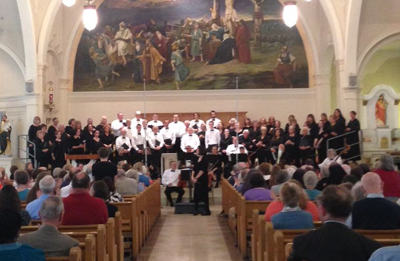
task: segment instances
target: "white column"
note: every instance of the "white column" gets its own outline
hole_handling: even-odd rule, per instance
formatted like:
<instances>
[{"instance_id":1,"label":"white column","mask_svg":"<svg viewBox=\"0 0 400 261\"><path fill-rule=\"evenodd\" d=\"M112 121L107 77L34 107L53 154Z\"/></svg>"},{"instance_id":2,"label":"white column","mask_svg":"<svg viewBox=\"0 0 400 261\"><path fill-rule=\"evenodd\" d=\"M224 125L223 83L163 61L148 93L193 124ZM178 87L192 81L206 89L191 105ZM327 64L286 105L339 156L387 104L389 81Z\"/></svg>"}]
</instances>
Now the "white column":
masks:
<instances>
[{"instance_id":1,"label":"white column","mask_svg":"<svg viewBox=\"0 0 400 261\"><path fill-rule=\"evenodd\" d=\"M314 78L314 83L316 90L316 99L317 97L316 110L317 114L324 113L330 114L331 106L331 97L330 80L330 76L329 74L326 74L322 75L315 75Z\"/></svg>"},{"instance_id":2,"label":"white column","mask_svg":"<svg viewBox=\"0 0 400 261\"><path fill-rule=\"evenodd\" d=\"M47 66L45 65L38 65L38 75L36 84L35 93L38 95L37 100L37 104L38 108L37 115L38 116L42 118L42 122L45 123L45 118L44 120L45 115L44 110L44 96L45 92L44 91L45 79L45 75L47 68Z\"/></svg>"},{"instance_id":3,"label":"white column","mask_svg":"<svg viewBox=\"0 0 400 261\"><path fill-rule=\"evenodd\" d=\"M57 93L58 97L56 98L57 102L56 107L58 111L58 117L60 122L66 124L68 121L68 91L70 80L68 79L59 79L58 83L58 91Z\"/></svg>"},{"instance_id":4,"label":"white column","mask_svg":"<svg viewBox=\"0 0 400 261\"><path fill-rule=\"evenodd\" d=\"M343 92L343 88L347 86L345 72L345 61L342 59L335 61L336 71L337 84L336 93L336 108L341 108L339 109L343 110L345 104L344 101Z\"/></svg>"}]
</instances>

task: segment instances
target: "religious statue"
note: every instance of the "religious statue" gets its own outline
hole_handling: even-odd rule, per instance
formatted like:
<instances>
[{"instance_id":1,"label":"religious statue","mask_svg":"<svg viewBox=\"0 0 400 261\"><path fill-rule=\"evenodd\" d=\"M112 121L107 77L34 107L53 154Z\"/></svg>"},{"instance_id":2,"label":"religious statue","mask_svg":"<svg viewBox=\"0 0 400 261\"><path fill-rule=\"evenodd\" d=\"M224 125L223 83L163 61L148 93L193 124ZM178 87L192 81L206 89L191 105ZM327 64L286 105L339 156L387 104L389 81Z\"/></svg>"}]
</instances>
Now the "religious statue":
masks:
<instances>
[{"instance_id":1,"label":"religious statue","mask_svg":"<svg viewBox=\"0 0 400 261\"><path fill-rule=\"evenodd\" d=\"M375 111L376 123L378 128L382 127L386 127L386 111L388 106L388 102L384 99L384 94L381 94L379 97L378 101L376 103L375 107Z\"/></svg>"},{"instance_id":2,"label":"religious statue","mask_svg":"<svg viewBox=\"0 0 400 261\"><path fill-rule=\"evenodd\" d=\"M10 139L11 125L8 120L6 115L3 115L0 127L0 155L11 155L11 146Z\"/></svg>"}]
</instances>

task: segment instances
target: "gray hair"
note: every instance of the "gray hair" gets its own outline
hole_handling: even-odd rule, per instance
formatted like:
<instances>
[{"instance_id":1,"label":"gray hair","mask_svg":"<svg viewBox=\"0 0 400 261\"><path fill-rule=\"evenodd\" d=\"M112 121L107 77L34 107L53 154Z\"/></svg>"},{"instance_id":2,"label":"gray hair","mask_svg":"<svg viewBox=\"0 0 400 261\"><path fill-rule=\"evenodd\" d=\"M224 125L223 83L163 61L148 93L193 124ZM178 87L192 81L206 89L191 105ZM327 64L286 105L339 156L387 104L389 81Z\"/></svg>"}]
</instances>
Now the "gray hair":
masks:
<instances>
[{"instance_id":1,"label":"gray hair","mask_svg":"<svg viewBox=\"0 0 400 261\"><path fill-rule=\"evenodd\" d=\"M364 190L362 186L361 182L358 182L352 187L351 192L352 197L353 195L354 201L358 201L364 199L365 197Z\"/></svg>"},{"instance_id":2,"label":"gray hair","mask_svg":"<svg viewBox=\"0 0 400 261\"><path fill-rule=\"evenodd\" d=\"M59 219L64 209L64 207L63 202L61 198L57 196L49 196L42 204L40 210L40 216L42 220L54 221Z\"/></svg>"},{"instance_id":3,"label":"gray hair","mask_svg":"<svg viewBox=\"0 0 400 261\"><path fill-rule=\"evenodd\" d=\"M57 167L58 168L54 168L53 173L53 177L56 178L60 178L60 175L63 170L61 168Z\"/></svg>"},{"instance_id":4,"label":"gray hair","mask_svg":"<svg viewBox=\"0 0 400 261\"><path fill-rule=\"evenodd\" d=\"M125 172L123 169L118 169L117 172L117 178L126 177L126 173Z\"/></svg>"},{"instance_id":5,"label":"gray hair","mask_svg":"<svg viewBox=\"0 0 400 261\"><path fill-rule=\"evenodd\" d=\"M321 168L321 177L324 178L328 178L330 176L329 167L327 166L325 166Z\"/></svg>"},{"instance_id":6,"label":"gray hair","mask_svg":"<svg viewBox=\"0 0 400 261\"><path fill-rule=\"evenodd\" d=\"M314 189L316 186L318 182L318 179L316 173L313 171L308 171L304 174L303 179L304 183L306 188L309 189Z\"/></svg>"},{"instance_id":7,"label":"gray hair","mask_svg":"<svg viewBox=\"0 0 400 261\"><path fill-rule=\"evenodd\" d=\"M395 170L394 161L392 156L388 154L382 154L379 160L378 169L382 169L384 170L391 171Z\"/></svg>"},{"instance_id":8,"label":"gray hair","mask_svg":"<svg viewBox=\"0 0 400 261\"><path fill-rule=\"evenodd\" d=\"M276 180L277 184L282 184L286 182L290 179L289 176L289 172L287 171L288 170L282 169L278 171L276 175Z\"/></svg>"},{"instance_id":9,"label":"gray hair","mask_svg":"<svg viewBox=\"0 0 400 261\"><path fill-rule=\"evenodd\" d=\"M236 164L233 166L233 171L235 175L239 175L239 174L242 170L246 168L246 167L245 163L241 162Z\"/></svg>"},{"instance_id":10,"label":"gray hair","mask_svg":"<svg viewBox=\"0 0 400 261\"><path fill-rule=\"evenodd\" d=\"M40 191L44 194L50 194L54 192L54 190L56 183L53 177L49 175L47 175L42 179L40 180L39 185Z\"/></svg>"},{"instance_id":11,"label":"gray hair","mask_svg":"<svg viewBox=\"0 0 400 261\"><path fill-rule=\"evenodd\" d=\"M139 172L133 169L131 169L127 171L126 174L127 177L135 180L138 181L139 177Z\"/></svg>"},{"instance_id":12,"label":"gray hair","mask_svg":"<svg viewBox=\"0 0 400 261\"><path fill-rule=\"evenodd\" d=\"M328 149L327 154L328 156L331 152L332 153L333 157L337 156L337 153L335 149Z\"/></svg>"}]
</instances>

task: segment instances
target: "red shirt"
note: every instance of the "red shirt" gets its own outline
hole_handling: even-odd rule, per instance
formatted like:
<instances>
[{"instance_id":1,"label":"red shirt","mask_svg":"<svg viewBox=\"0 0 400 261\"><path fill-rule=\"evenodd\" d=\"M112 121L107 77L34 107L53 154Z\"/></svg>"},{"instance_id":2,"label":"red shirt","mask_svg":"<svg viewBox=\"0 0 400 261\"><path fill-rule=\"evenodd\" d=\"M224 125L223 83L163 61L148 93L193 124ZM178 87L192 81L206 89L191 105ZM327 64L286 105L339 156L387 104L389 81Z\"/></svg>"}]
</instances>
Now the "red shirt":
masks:
<instances>
[{"instance_id":1,"label":"red shirt","mask_svg":"<svg viewBox=\"0 0 400 261\"><path fill-rule=\"evenodd\" d=\"M71 194L67 197L63 199L65 213L63 218L62 225L81 225L104 224L107 222L108 217L108 213L106 203L102 200L98 198L93 197L87 193L80 193L78 194Z\"/></svg>"},{"instance_id":2,"label":"red shirt","mask_svg":"<svg viewBox=\"0 0 400 261\"><path fill-rule=\"evenodd\" d=\"M400 197L400 176L399 172L395 171L389 171L380 169L376 169L374 172L378 174L384 184L383 193L385 197Z\"/></svg>"},{"instance_id":3,"label":"red shirt","mask_svg":"<svg viewBox=\"0 0 400 261\"><path fill-rule=\"evenodd\" d=\"M272 216L279 213L283 210L284 206L281 200L274 200L267 208L265 214L265 219L267 222L271 222L271 220ZM307 205L305 211L309 212L312 216L313 217L313 221L319 221L319 214L318 209L314 203L310 201L307 201Z\"/></svg>"}]
</instances>

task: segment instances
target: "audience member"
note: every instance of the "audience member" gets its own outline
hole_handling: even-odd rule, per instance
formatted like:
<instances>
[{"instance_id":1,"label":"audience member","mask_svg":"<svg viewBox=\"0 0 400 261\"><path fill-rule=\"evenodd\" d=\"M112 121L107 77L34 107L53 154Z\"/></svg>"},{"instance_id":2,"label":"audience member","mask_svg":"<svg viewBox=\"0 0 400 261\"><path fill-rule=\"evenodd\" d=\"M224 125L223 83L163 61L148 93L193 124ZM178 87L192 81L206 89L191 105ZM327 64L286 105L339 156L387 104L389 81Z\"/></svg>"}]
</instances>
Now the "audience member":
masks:
<instances>
[{"instance_id":1,"label":"audience member","mask_svg":"<svg viewBox=\"0 0 400 261\"><path fill-rule=\"evenodd\" d=\"M353 200L350 192L346 189L335 185L331 185L324 190L317 201L320 214L323 224L322 228L312 231L294 238L293 243L292 252L287 261L315 260L334 261L367 261L373 252L382 246L380 244L355 232L346 226L345 221L351 213Z\"/></svg>"},{"instance_id":2,"label":"audience member","mask_svg":"<svg viewBox=\"0 0 400 261\"><path fill-rule=\"evenodd\" d=\"M302 168L298 168L294 173L292 177L292 179L298 181L300 183L302 188L305 188L304 182L303 178L306 172L306 170Z\"/></svg>"},{"instance_id":3,"label":"audience member","mask_svg":"<svg viewBox=\"0 0 400 261\"><path fill-rule=\"evenodd\" d=\"M136 170L139 174L139 177L138 182L141 183L143 183L147 188L150 184L150 179L147 175L147 168L140 162L138 162L133 165L132 169Z\"/></svg>"},{"instance_id":4,"label":"audience member","mask_svg":"<svg viewBox=\"0 0 400 261\"><path fill-rule=\"evenodd\" d=\"M103 180L107 186L109 191L109 199L105 201L108 202L122 202L124 201L123 198L120 193L117 192L115 186L114 180L113 180L109 177L105 177Z\"/></svg>"},{"instance_id":5,"label":"audience member","mask_svg":"<svg viewBox=\"0 0 400 261\"><path fill-rule=\"evenodd\" d=\"M343 177L347 176L346 175L345 171L343 170L342 166L336 163L332 163L329 167L329 173L328 184L331 185L338 185L342 183Z\"/></svg>"},{"instance_id":6,"label":"audience member","mask_svg":"<svg viewBox=\"0 0 400 261\"><path fill-rule=\"evenodd\" d=\"M115 217L115 213L119 210L118 209L116 206L112 205L107 202L109 199L109 193L110 193L106 184L104 181L97 181L95 182L94 182L91 188L91 193L93 197L101 199L105 202L107 207L108 217Z\"/></svg>"},{"instance_id":7,"label":"audience member","mask_svg":"<svg viewBox=\"0 0 400 261\"><path fill-rule=\"evenodd\" d=\"M318 182L318 178L315 172L313 171L308 171L304 174L303 179L306 190L305 188L305 191L310 199L308 200L315 201L317 197L318 196L321 194L321 191L315 189L316 186Z\"/></svg>"},{"instance_id":8,"label":"audience member","mask_svg":"<svg viewBox=\"0 0 400 261\"><path fill-rule=\"evenodd\" d=\"M17 243L18 234L22 223L20 214L14 211L10 210L2 210L0 213L0 260L9 261L45 261L45 256L43 252L26 245L22 245L19 243Z\"/></svg>"},{"instance_id":9,"label":"audience member","mask_svg":"<svg viewBox=\"0 0 400 261\"><path fill-rule=\"evenodd\" d=\"M357 166L357 167L351 169L350 175L354 176L356 177L359 182L364 174L365 174L361 168L362 167Z\"/></svg>"},{"instance_id":10,"label":"audience member","mask_svg":"<svg viewBox=\"0 0 400 261\"><path fill-rule=\"evenodd\" d=\"M329 185L329 178L330 174L329 171L329 167L323 167L320 172L321 178L318 182L315 189L321 191Z\"/></svg>"},{"instance_id":11,"label":"audience member","mask_svg":"<svg viewBox=\"0 0 400 261\"><path fill-rule=\"evenodd\" d=\"M13 164L10 168L10 180L14 180L15 179L14 175L17 170L18 170L18 166L14 165Z\"/></svg>"},{"instance_id":12,"label":"audience member","mask_svg":"<svg viewBox=\"0 0 400 261\"><path fill-rule=\"evenodd\" d=\"M385 154L380 157L378 167L374 172L379 175L384 185L383 189L383 193L385 197L390 199L393 201L397 201L400 197L400 177L399 172L395 170L395 168L392 155Z\"/></svg>"},{"instance_id":13,"label":"audience member","mask_svg":"<svg viewBox=\"0 0 400 261\"><path fill-rule=\"evenodd\" d=\"M114 178L117 174L117 166L113 163L108 160L109 155L110 151L108 148L104 147L98 150L98 154L100 158L100 162L95 163L92 167L92 174L94 178L95 181L102 180L107 176L114 180Z\"/></svg>"},{"instance_id":14,"label":"audience member","mask_svg":"<svg viewBox=\"0 0 400 261\"><path fill-rule=\"evenodd\" d=\"M243 184L243 189L246 188L243 195L244 196L246 200L253 201L258 201L271 200L271 194L269 189L267 189L266 183L263 176L260 171L256 170L250 170L249 174L248 172L247 178L244 185Z\"/></svg>"},{"instance_id":15,"label":"audience member","mask_svg":"<svg viewBox=\"0 0 400 261\"><path fill-rule=\"evenodd\" d=\"M352 187L351 192L351 193L353 197L354 202L356 202L360 200L365 199L364 190L362 186L361 182L358 182Z\"/></svg>"},{"instance_id":16,"label":"audience member","mask_svg":"<svg viewBox=\"0 0 400 261\"><path fill-rule=\"evenodd\" d=\"M10 210L20 214L22 219L22 225L25 226L29 225L31 218L29 214L26 210L21 210L21 203L18 196L18 193L15 188L11 185L5 185L0 191L0 212L6 210Z\"/></svg>"},{"instance_id":17,"label":"audience member","mask_svg":"<svg viewBox=\"0 0 400 261\"><path fill-rule=\"evenodd\" d=\"M38 220L40 219L39 212L40 209L42 204L49 196L54 195L55 181L53 177L49 175L47 175L41 179L39 183L40 196L35 200L27 204L26 209L29 213L32 219L34 220Z\"/></svg>"},{"instance_id":18,"label":"audience member","mask_svg":"<svg viewBox=\"0 0 400 261\"><path fill-rule=\"evenodd\" d=\"M369 261L396 261L399 259L400 253L400 246L396 245L398 246L394 246L384 247L379 249L374 252L370 258Z\"/></svg>"},{"instance_id":19,"label":"audience member","mask_svg":"<svg viewBox=\"0 0 400 261\"><path fill-rule=\"evenodd\" d=\"M312 215L313 221L318 221L319 219L319 215L317 207L314 203L309 200L307 195L304 190L301 190L299 201L299 207L303 210L308 212ZM265 221L270 222L272 217L276 214L282 211L284 207L283 203L280 198L276 198L274 201L269 204L265 212ZM294 180L289 180L288 182L297 184L300 188L302 186L301 185L298 181Z\"/></svg>"},{"instance_id":20,"label":"audience member","mask_svg":"<svg viewBox=\"0 0 400 261\"><path fill-rule=\"evenodd\" d=\"M42 250L46 256L68 256L71 248L79 245L78 241L70 237L59 232L58 229L62 223L64 207L61 198L56 196L49 196L42 204L39 213L42 223L38 230L21 236L18 240L19 243L30 246L34 248Z\"/></svg>"},{"instance_id":21,"label":"audience member","mask_svg":"<svg viewBox=\"0 0 400 261\"><path fill-rule=\"evenodd\" d=\"M355 202L352 214L352 229L358 229L383 230L394 229L400 229L400 206L384 198L383 193L383 184L378 174L370 172L364 175L361 180L361 184L365 192L366 198L362 200Z\"/></svg>"},{"instance_id":22,"label":"audience member","mask_svg":"<svg viewBox=\"0 0 400 261\"><path fill-rule=\"evenodd\" d=\"M30 180L29 176L27 172L23 170L20 170L15 172L15 179L16 187L20 201L26 201L29 191L30 184Z\"/></svg>"},{"instance_id":23,"label":"audience member","mask_svg":"<svg viewBox=\"0 0 400 261\"><path fill-rule=\"evenodd\" d=\"M275 180L275 185L271 187L271 196L274 200L277 197L279 197L279 192L282 185L290 179L289 176L288 171L284 169L282 169L277 172Z\"/></svg>"},{"instance_id":24,"label":"audience member","mask_svg":"<svg viewBox=\"0 0 400 261\"><path fill-rule=\"evenodd\" d=\"M314 227L312 215L308 212L303 210L299 207L299 203L302 191L302 188L296 184L292 182L286 182L281 186L280 191L280 199L284 206L281 212L274 215L271 219L274 229L311 229Z\"/></svg>"},{"instance_id":25,"label":"audience member","mask_svg":"<svg viewBox=\"0 0 400 261\"><path fill-rule=\"evenodd\" d=\"M80 225L101 224L106 224L108 217L107 207L104 201L98 198L92 197L89 193L90 177L84 172L80 172L73 176L72 181L72 190L71 194L67 197L63 199L65 211L64 217L61 225Z\"/></svg>"},{"instance_id":26,"label":"audience member","mask_svg":"<svg viewBox=\"0 0 400 261\"><path fill-rule=\"evenodd\" d=\"M119 194L123 196L130 195L135 195L139 193L138 188L138 183L135 179L127 177L126 173L122 170L120 168L117 175L115 184L116 190ZM138 175L137 171L132 170L128 170L127 174L131 172L136 172L137 177Z\"/></svg>"},{"instance_id":27,"label":"audience member","mask_svg":"<svg viewBox=\"0 0 400 261\"><path fill-rule=\"evenodd\" d=\"M362 169L363 173L364 174L365 174L371 171L370 166L370 165L366 163L362 163L358 165L360 166L359 167Z\"/></svg>"}]
</instances>

